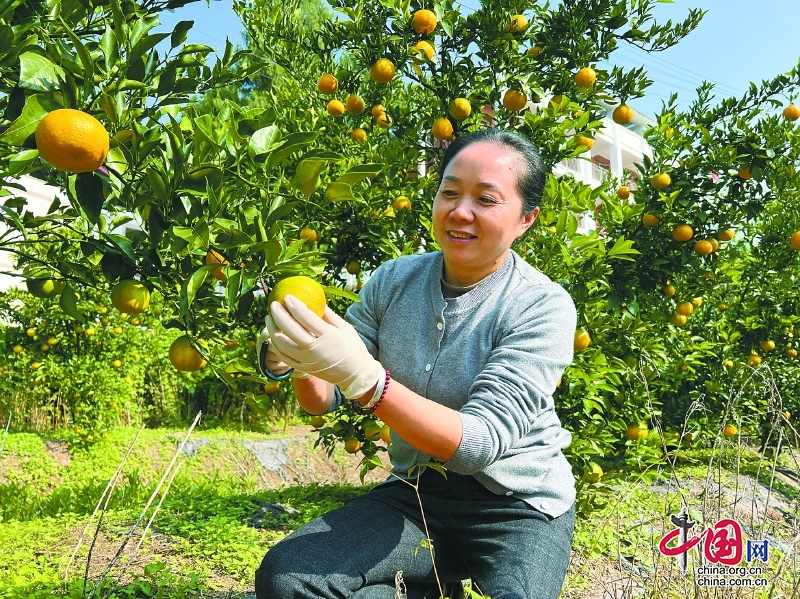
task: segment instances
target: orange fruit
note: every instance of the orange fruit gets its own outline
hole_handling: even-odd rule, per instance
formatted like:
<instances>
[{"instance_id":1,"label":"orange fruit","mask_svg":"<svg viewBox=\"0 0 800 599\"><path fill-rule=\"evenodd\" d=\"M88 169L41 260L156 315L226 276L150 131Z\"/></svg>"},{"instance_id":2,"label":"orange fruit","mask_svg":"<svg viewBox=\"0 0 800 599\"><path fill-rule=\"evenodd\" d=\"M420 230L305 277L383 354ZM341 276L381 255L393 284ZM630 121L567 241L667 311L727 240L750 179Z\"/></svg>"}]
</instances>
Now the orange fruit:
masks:
<instances>
[{"instance_id":1,"label":"orange fruit","mask_svg":"<svg viewBox=\"0 0 800 599\"><path fill-rule=\"evenodd\" d=\"M642 221L643 225L649 227L654 227L659 225L660 221L657 216L652 214L648 213L643 216Z\"/></svg>"},{"instance_id":2,"label":"orange fruit","mask_svg":"<svg viewBox=\"0 0 800 599\"><path fill-rule=\"evenodd\" d=\"M693 235L693 231L691 227L687 224L683 224L678 226L673 230L672 235L675 240L679 242L683 242L687 241L691 239Z\"/></svg>"},{"instance_id":3,"label":"orange fruit","mask_svg":"<svg viewBox=\"0 0 800 599\"><path fill-rule=\"evenodd\" d=\"M672 297L675 295L676 291L675 287L672 284L668 283L665 287L665 296L668 297Z\"/></svg>"},{"instance_id":4,"label":"orange fruit","mask_svg":"<svg viewBox=\"0 0 800 599\"><path fill-rule=\"evenodd\" d=\"M469 101L465 98L456 98L451 105L449 112L450 116L457 120L463 120L470 116L471 112L471 106Z\"/></svg>"},{"instance_id":5,"label":"orange fruit","mask_svg":"<svg viewBox=\"0 0 800 599\"><path fill-rule=\"evenodd\" d=\"M48 278L29 278L25 280L28 291L35 297L42 298L52 298L60 294L66 285L65 281Z\"/></svg>"},{"instance_id":6,"label":"orange fruit","mask_svg":"<svg viewBox=\"0 0 800 599\"><path fill-rule=\"evenodd\" d=\"M792 104L784 108L782 115L788 120L794 121L800 118L800 108L793 104Z\"/></svg>"},{"instance_id":7,"label":"orange fruit","mask_svg":"<svg viewBox=\"0 0 800 599\"><path fill-rule=\"evenodd\" d=\"M362 424L362 428L365 436L367 440L371 441L375 441L380 439L382 427L377 421L373 420L365 420Z\"/></svg>"},{"instance_id":8,"label":"orange fruit","mask_svg":"<svg viewBox=\"0 0 800 599\"><path fill-rule=\"evenodd\" d=\"M315 242L320 238L315 230L308 227L304 227L300 232L300 237L306 239L308 242L313 243Z\"/></svg>"},{"instance_id":9,"label":"orange fruit","mask_svg":"<svg viewBox=\"0 0 800 599\"><path fill-rule=\"evenodd\" d=\"M123 333L123 329L120 327L114 327L113 330L114 333L118 335Z\"/></svg>"},{"instance_id":10,"label":"orange fruit","mask_svg":"<svg viewBox=\"0 0 800 599\"><path fill-rule=\"evenodd\" d=\"M361 448L361 443L358 439L353 438L345 440L344 444L344 448L347 453L354 454Z\"/></svg>"},{"instance_id":11,"label":"orange fruit","mask_svg":"<svg viewBox=\"0 0 800 599\"><path fill-rule=\"evenodd\" d=\"M722 363L723 366L729 368L734 366L734 362L733 361L729 359L725 359Z\"/></svg>"},{"instance_id":12,"label":"orange fruit","mask_svg":"<svg viewBox=\"0 0 800 599\"><path fill-rule=\"evenodd\" d=\"M39 362L33 362L30 367L33 370L37 370L43 365Z\"/></svg>"},{"instance_id":13,"label":"orange fruit","mask_svg":"<svg viewBox=\"0 0 800 599\"><path fill-rule=\"evenodd\" d=\"M527 104L527 99L526 95L518 90L508 89L504 95L502 103L505 108L511 111L519 111L525 108Z\"/></svg>"},{"instance_id":14,"label":"orange fruit","mask_svg":"<svg viewBox=\"0 0 800 599\"><path fill-rule=\"evenodd\" d=\"M626 430L626 436L629 440L636 441L647 438L649 431L646 426L639 423L635 423L629 425Z\"/></svg>"},{"instance_id":15,"label":"orange fruit","mask_svg":"<svg viewBox=\"0 0 800 599\"><path fill-rule=\"evenodd\" d=\"M310 419L310 423L313 427L318 429L323 427L324 426L326 422L324 417L319 415L315 416L314 416Z\"/></svg>"},{"instance_id":16,"label":"orange fruit","mask_svg":"<svg viewBox=\"0 0 800 599\"><path fill-rule=\"evenodd\" d=\"M90 172L95 170L103 164L109 151L109 135L104 126L90 114L75 109L57 109L47 114L36 127L35 140L40 156L53 167L59 170L75 173Z\"/></svg>"},{"instance_id":17,"label":"orange fruit","mask_svg":"<svg viewBox=\"0 0 800 599\"><path fill-rule=\"evenodd\" d=\"M748 166L742 166L738 171L738 176L742 179L746 180L751 178L752 177L750 167Z\"/></svg>"},{"instance_id":18,"label":"orange fruit","mask_svg":"<svg viewBox=\"0 0 800 599\"><path fill-rule=\"evenodd\" d=\"M342 102L337 99L333 99L328 102L326 109L327 113L331 116L336 117L342 116L345 112L345 106Z\"/></svg>"},{"instance_id":19,"label":"orange fruit","mask_svg":"<svg viewBox=\"0 0 800 599\"><path fill-rule=\"evenodd\" d=\"M373 81L380 84L384 84L392 80L396 73L396 69L394 63L390 60L386 58L381 58L374 64L372 66L370 70L370 76Z\"/></svg>"},{"instance_id":20,"label":"orange fruit","mask_svg":"<svg viewBox=\"0 0 800 599\"><path fill-rule=\"evenodd\" d=\"M220 266L213 270L211 274L215 278L224 283L227 282L227 277L223 272L223 267L229 263L220 252L210 248L206 255L205 262L206 265L215 264L220 264Z\"/></svg>"},{"instance_id":21,"label":"orange fruit","mask_svg":"<svg viewBox=\"0 0 800 599\"><path fill-rule=\"evenodd\" d=\"M583 151L587 151L591 150L594 144L594 139L586 136L582 136L578 135L577 138L577 142L578 146L582 146L587 149Z\"/></svg>"},{"instance_id":22,"label":"orange fruit","mask_svg":"<svg viewBox=\"0 0 800 599\"><path fill-rule=\"evenodd\" d=\"M405 210L411 212L412 205L410 201L407 197L403 196L398 196L395 200L392 205L395 211Z\"/></svg>"},{"instance_id":23,"label":"orange fruit","mask_svg":"<svg viewBox=\"0 0 800 599\"><path fill-rule=\"evenodd\" d=\"M317 86L319 92L323 94L334 94L338 89L338 81L333 75L329 74L324 74L318 79Z\"/></svg>"},{"instance_id":24,"label":"orange fruit","mask_svg":"<svg viewBox=\"0 0 800 599\"><path fill-rule=\"evenodd\" d=\"M590 461L589 468L587 474L587 478L592 482L598 482L603 477L604 473L600 465Z\"/></svg>"},{"instance_id":25,"label":"orange fruit","mask_svg":"<svg viewBox=\"0 0 800 599\"><path fill-rule=\"evenodd\" d=\"M438 20L436 15L432 10L422 9L415 12L412 18L412 26L416 33L421 34L430 34L435 30Z\"/></svg>"},{"instance_id":26,"label":"orange fruit","mask_svg":"<svg viewBox=\"0 0 800 599\"><path fill-rule=\"evenodd\" d=\"M719 303L718 305L717 303L717 309L721 311L725 311L727 309L727 305L723 303Z\"/></svg>"},{"instance_id":27,"label":"orange fruit","mask_svg":"<svg viewBox=\"0 0 800 599\"><path fill-rule=\"evenodd\" d=\"M15 345L12 349L13 352L16 353L20 353L22 352L24 348L20 345Z\"/></svg>"},{"instance_id":28,"label":"orange fruit","mask_svg":"<svg viewBox=\"0 0 800 599\"><path fill-rule=\"evenodd\" d=\"M434 138L441 141L448 140L453 136L453 129L452 125L448 119L443 117L435 119L432 129L432 134Z\"/></svg>"},{"instance_id":29,"label":"orange fruit","mask_svg":"<svg viewBox=\"0 0 800 599\"><path fill-rule=\"evenodd\" d=\"M326 299L324 289L316 280L306 276L298 275L300 276L292 276L279 280L270 292L267 301L267 306L270 307L275 300L285 307L284 301L285 295L292 295L305 304L309 309L320 317L324 314L326 303Z\"/></svg>"},{"instance_id":30,"label":"orange fruit","mask_svg":"<svg viewBox=\"0 0 800 599\"><path fill-rule=\"evenodd\" d=\"M796 231L791 237L791 244L794 249L799 250L800 250L800 231Z\"/></svg>"},{"instance_id":31,"label":"orange fruit","mask_svg":"<svg viewBox=\"0 0 800 599\"><path fill-rule=\"evenodd\" d=\"M510 21L507 23L505 28L507 32L515 33L523 31L527 27L528 23L527 19L524 15L518 14L511 17Z\"/></svg>"},{"instance_id":32,"label":"orange fruit","mask_svg":"<svg viewBox=\"0 0 800 599\"><path fill-rule=\"evenodd\" d=\"M357 128L352 130L350 136L352 140L361 143L366 142L367 138L367 134L365 130L361 128Z\"/></svg>"},{"instance_id":33,"label":"orange fruit","mask_svg":"<svg viewBox=\"0 0 800 599\"><path fill-rule=\"evenodd\" d=\"M692 314L694 310L694 307L692 303L687 301L685 301L678 304L676 308L676 313L680 315L688 316Z\"/></svg>"},{"instance_id":34,"label":"orange fruit","mask_svg":"<svg viewBox=\"0 0 800 599\"><path fill-rule=\"evenodd\" d=\"M738 431L737 427L731 424L727 424L724 428L723 431L723 435L726 437L733 437L737 435Z\"/></svg>"},{"instance_id":35,"label":"orange fruit","mask_svg":"<svg viewBox=\"0 0 800 599\"><path fill-rule=\"evenodd\" d=\"M389 425L384 425L381 429L380 439L384 441L384 442L388 444L392 443L391 432Z\"/></svg>"},{"instance_id":36,"label":"orange fruit","mask_svg":"<svg viewBox=\"0 0 800 599\"><path fill-rule=\"evenodd\" d=\"M617 190L616 194L619 199L627 199L629 198L631 193L629 188L626 186L622 186Z\"/></svg>"},{"instance_id":37,"label":"orange fruit","mask_svg":"<svg viewBox=\"0 0 800 599\"><path fill-rule=\"evenodd\" d=\"M589 86L595 83L596 79L596 73L593 69L588 67L584 67L577 72L574 77L575 83L580 87L584 88Z\"/></svg>"},{"instance_id":38,"label":"orange fruit","mask_svg":"<svg viewBox=\"0 0 800 599\"><path fill-rule=\"evenodd\" d=\"M707 240L698 240L694 246L694 250L699 254L704 256L708 255L713 252L713 245Z\"/></svg>"},{"instance_id":39,"label":"orange fruit","mask_svg":"<svg viewBox=\"0 0 800 599\"><path fill-rule=\"evenodd\" d=\"M118 359L117 359L112 362L112 366L115 368L120 368L122 365L122 361Z\"/></svg>"},{"instance_id":40,"label":"orange fruit","mask_svg":"<svg viewBox=\"0 0 800 599\"><path fill-rule=\"evenodd\" d=\"M420 64L422 61L414 55L417 53L415 52L420 50L424 52L427 57L429 61L435 61L435 50L432 44L425 40L421 40L412 46L411 45L412 55L412 61L416 64Z\"/></svg>"},{"instance_id":41,"label":"orange fruit","mask_svg":"<svg viewBox=\"0 0 800 599\"><path fill-rule=\"evenodd\" d=\"M701 297L696 297L692 299L692 304L694 308L699 308L702 306L703 302L703 298Z\"/></svg>"},{"instance_id":42,"label":"orange fruit","mask_svg":"<svg viewBox=\"0 0 800 599\"><path fill-rule=\"evenodd\" d=\"M775 342L771 340L765 340L760 343L760 346L762 350L766 351L770 351L774 349L775 347Z\"/></svg>"},{"instance_id":43,"label":"orange fruit","mask_svg":"<svg viewBox=\"0 0 800 599\"><path fill-rule=\"evenodd\" d=\"M711 237L706 240L707 241L711 244L712 248L712 252L716 252L719 249L720 245L716 238L712 237Z\"/></svg>"},{"instance_id":44,"label":"orange fruit","mask_svg":"<svg viewBox=\"0 0 800 599\"><path fill-rule=\"evenodd\" d=\"M671 183L671 178L669 174L665 173L660 173L651 178L651 186L658 190L662 190L668 187Z\"/></svg>"},{"instance_id":45,"label":"orange fruit","mask_svg":"<svg viewBox=\"0 0 800 599\"><path fill-rule=\"evenodd\" d=\"M728 230L719 231L717 234L717 238L721 241L729 241L733 239L735 235L735 231L732 229L726 229Z\"/></svg>"},{"instance_id":46,"label":"orange fruit","mask_svg":"<svg viewBox=\"0 0 800 599\"><path fill-rule=\"evenodd\" d=\"M685 325L687 321L687 316L679 314L673 314L669 320L669 323L675 326L681 326Z\"/></svg>"},{"instance_id":47,"label":"orange fruit","mask_svg":"<svg viewBox=\"0 0 800 599\"><path fill-rule=\"evenodd\" d=\"M790 348L786 350L786 355L789 357L796 357L798 354L797 350L793 348Z\"/></svg>"},{"instance_id":48,"label":"orange fruit","mask_svg":"<svg viewBox=\"0 0 800 599\"><path fill-rule=\"evenodd\" d=\"M621 125L625 125L629 123L633 120L634 114L634 110L630 107L624 104L622 104L615 108L612 114L612 120L616 123Z\"/></svg>"},{"instance_id":49,"label":"orange fruit","mask_svg":"<svg viewBox=\"0 0 800 599\"><path fill-rule=\"evenodd\" d=\"M549 104L558 106L563 107L565 101L563 95L559 94L554 96L550 99Z\"/></svg>"},{"instance_id":50,"label":"orange fruit","mask_svg":"<svg viewBox=\"0 0 800 599\"><path fill-rule=\"evenodd\" d=\"M351 94L347 99L345 105L347 112L352 115L358 115L364 112L366 106L364 100L359 96L355 94Z\"/></svg>"},{"instance_id":51,"label":"orange fruit","mask_svg":"<svg viewBox=\"0 0 800 599\"><path fill-rule=\"evenodd\" d=\"M208 363L201 354L192 344L188 335L182 335L174 340L170 346L168 354L171 364L178 370L188 372L194 372L204 367ZM202 340L198 340L198 344L205 349L207 349L206 343Z\"/></svg>"},{"instance_id":52,"label":"orange fruit","mask_svg":"<svg viewBox=\"0 0 800 599\"><path fill-rule=\"evenodd\" d=\"M355 275L361 272L361 266L359 262L354 260L347 263L346 267L347 273Z\"/></svg>"},{"instance_id":53,"label":"orange fruit","mask_svg":"<svg viewBox=\"0 0 800 599\"><path fill-rule=\"evenodd\" d=\"M45 352L49 350L50 348L50 346L49 345L45 343L40 346L41 351Z\"/></svg>"},{"instance_id":54,"label":"orange fruit","mask_svg":"<svg viewBox=\"0 0 800 599\"><path fill-rule=\"evenodd\" d=\"M761 358L758 354L753 353L753 354L748 355L748 361L757 366L761 363L762 359Z\"/></svg>"},{"instance_id":55,"label":"orange fruit","mask_svg":"<svg viewBox=\"0 0 800 599\"><path fill-rule=\"evenodd\" d=\"M589 334L586 330L581 328L576 331L574 337L574 351L582 351L586 349L590 344L591 338Z\"/></svg>"},{"instance_id":56,"label":"orange fruit","mask_svg":"<svg viewBox=\"0 0 800 599\"><path fill-rule=\"evenodd\" d=\"M532 46L534 47L529 48L526 53L528 56L535 57L533 58L538 57L541 51L541 47L537 46Z\"/></svg>"},{"instance_id":57,"label":"orange fruit","mask_svg":"<svg viewBox=\"0 0 800 599\"><path fill-rule=\"evenodd\" d=\"M145 311L149 305L150 301L150 292L148 288L137 280L131 279L126 279L117 283L112 289L110 295L110 299L112 304L119 312L131 314L136 314Z\"/></svg>"},{"instance_id":58,"label":"orange fruit","mask_svg":"<svg viewBox=\"0 0 800 599\"><path fill-rule=\"evenodd\" d=\"M277 381L273 381L265 384L264 383L263 388L266 393L273 393L279 390L280 389L280 385Z\"/></svg>"},{"instance_id":59,"label":"orange fruit","mask_svg":"<svg viewBox=\"0 0 800 599\"><path fill-rule=\"evenodd\" d=\"M376 122L379 127L384 129L388 129L393 125L392 120L390 116L384 112L380 114L376 117Z\"/></svg>"},{"instance_id":60,"label":"orange fruit","mask_svg":"<svg viewBox=\"0 0 800 599\"><path fill-rule=\"evenodd\" d=\"M372 116L376 118L380 116L381 115L386 113L386 110L384 106L380 104L376 104L378 105L375 105L371 108L371 112Z\"/></svg>"}]
</instances>

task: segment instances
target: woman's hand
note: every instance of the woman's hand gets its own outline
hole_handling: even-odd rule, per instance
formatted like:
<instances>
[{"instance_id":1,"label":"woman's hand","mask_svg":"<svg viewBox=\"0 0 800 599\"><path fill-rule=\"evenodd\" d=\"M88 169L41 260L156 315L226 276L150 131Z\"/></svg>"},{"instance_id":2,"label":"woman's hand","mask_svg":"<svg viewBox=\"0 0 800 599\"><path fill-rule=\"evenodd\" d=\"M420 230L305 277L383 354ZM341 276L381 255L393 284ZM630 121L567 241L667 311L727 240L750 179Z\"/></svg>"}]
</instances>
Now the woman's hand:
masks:
<instances>
[{"instance_id":1,"label":"woman's hand","mask_svg":"<svg viewBox=\"0 0 800 599\"><path fill-rule=\"evenodd\" d=\"M270 307L272 316L267 316L265 320L271 341L271 350L283 363L338 386L347 399L361 398L385 376L385 371L379 362L372 357L355 329L327 307L321 319L295 297L287 295L284 301L288 310L275 301Z\"/></svg>"},{"instance_id":2,"label":"woman's hand","mask_svg":"<svg viewBox=\"0 0 800 599\"><path fill-rule=\"evenodd\" d=\"M282 376L292 368L280 359L277 354L273 351L268 329L265 327L258 336L256 348L259 368L265 376L269 376L267 372L263 372L262 366L265 364L270 373L278 376ZM291 373L291 378L307 378L309 374L296 369Z\"/></svg>"}]
</instances>

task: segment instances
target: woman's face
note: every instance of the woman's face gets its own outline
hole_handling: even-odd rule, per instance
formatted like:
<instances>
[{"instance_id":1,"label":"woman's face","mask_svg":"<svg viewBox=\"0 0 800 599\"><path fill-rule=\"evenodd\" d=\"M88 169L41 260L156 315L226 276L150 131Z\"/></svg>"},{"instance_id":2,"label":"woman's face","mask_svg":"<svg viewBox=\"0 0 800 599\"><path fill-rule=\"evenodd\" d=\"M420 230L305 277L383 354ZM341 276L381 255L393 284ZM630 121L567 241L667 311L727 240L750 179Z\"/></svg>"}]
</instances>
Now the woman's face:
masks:
<instances>
[{"instance_id":1,"label":"woman's face","mask_svg":"<svg viewBox=\"0 0 800 599\"><path fill-rule=\"evenodd\" d=\"M442 248L445 267L445 281L458 286L468 286L488 276L502 264L513 241L524 233L534 221L539 212L538 206L531 215L522 216L523 202L517 187L518 170L524 164L521 156L516 152L494 142L480 142L471 144L459 152L447 166L433 204L433 227L436 240Z\"/></svg>"}]
</instances>

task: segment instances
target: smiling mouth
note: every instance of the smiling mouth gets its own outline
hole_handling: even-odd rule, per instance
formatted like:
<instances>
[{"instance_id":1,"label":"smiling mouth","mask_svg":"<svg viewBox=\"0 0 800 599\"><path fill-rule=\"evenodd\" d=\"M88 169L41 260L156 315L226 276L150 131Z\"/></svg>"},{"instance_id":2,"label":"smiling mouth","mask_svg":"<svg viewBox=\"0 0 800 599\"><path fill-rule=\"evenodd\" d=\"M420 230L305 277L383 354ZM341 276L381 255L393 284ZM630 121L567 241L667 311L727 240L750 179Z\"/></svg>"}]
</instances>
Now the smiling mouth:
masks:
<instances>
[{"instance_id":1,"label":"smiling mouth","mask_svg":"<svg viewBox=\"0 0 800 599\"><path fill-rule=\"evenodd\" d=\"M476 236L466 233L459 232L453 231L447 231L447 234L451 237L455 239L467 240L476 238Z\"/></svg>"}]
</instances>

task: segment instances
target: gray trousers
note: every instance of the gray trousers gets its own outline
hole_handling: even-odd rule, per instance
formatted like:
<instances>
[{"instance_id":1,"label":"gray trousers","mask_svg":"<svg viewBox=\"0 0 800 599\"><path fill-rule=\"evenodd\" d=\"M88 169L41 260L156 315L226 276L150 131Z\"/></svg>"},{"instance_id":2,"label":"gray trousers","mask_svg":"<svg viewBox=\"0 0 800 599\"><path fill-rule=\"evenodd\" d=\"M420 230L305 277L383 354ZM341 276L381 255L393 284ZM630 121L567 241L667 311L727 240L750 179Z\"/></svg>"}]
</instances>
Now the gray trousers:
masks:
<instances>
[{"instance_id":1,"label":"gray trousers","mask_svg":"<svg viewBox=\"0 0 800 599\"><path fill-rule=\"evenodd\" d=\"M401 570L409 599L438 599L439 595L429 550L422 544L426 537L418 499L412 488L399 481L384 484L299 528L268 551L256 573L256 592L258 599L343 598L372 599L394 599L396 573ZM470 476L447 473L447 478L428 468L420 478L420 494L428 528L433 543L437 572L442 583L470 578L474 587L494 599L555 599L559 596L569 563L575 515L575 507L557 518L550 518L518 498L495 495Z\"/></svg>"}]
</instances>

